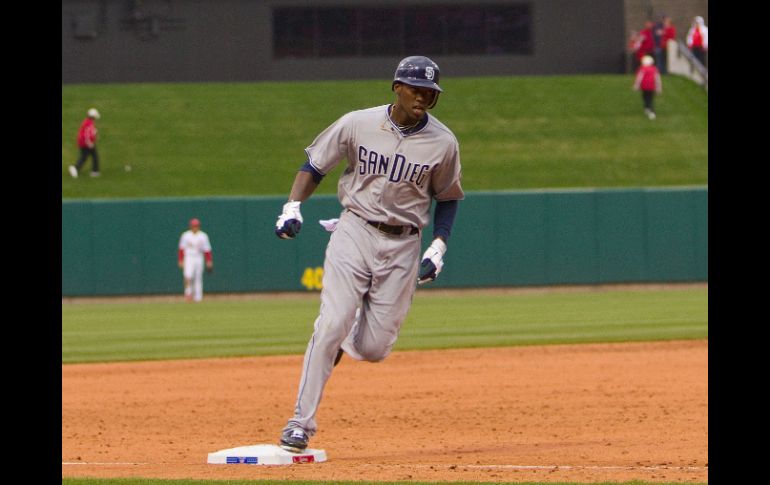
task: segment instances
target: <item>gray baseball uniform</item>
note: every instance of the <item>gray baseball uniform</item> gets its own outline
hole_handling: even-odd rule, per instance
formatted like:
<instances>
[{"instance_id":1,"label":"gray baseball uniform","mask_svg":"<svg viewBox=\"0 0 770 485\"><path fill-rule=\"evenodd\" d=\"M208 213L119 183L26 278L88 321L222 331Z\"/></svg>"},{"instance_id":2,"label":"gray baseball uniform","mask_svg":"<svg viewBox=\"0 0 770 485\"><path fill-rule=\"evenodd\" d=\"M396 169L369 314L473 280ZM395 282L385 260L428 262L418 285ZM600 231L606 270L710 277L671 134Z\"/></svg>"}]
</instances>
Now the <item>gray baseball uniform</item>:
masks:
<instances>
[{"instance_id":1,"label":"gray baseball uniform","mask_svg":"<svg viewBox=\"0 0 770 485\"><path fill-rule=\"evenodd\" d=\"M347 113L322 132L306 150L309 165L319 174L327 174L345 159L347 163L338 183L338 196L343 209L326 249L319 315L305 353L295 410L283 431L302 429L310 438L318 431L315 418L325 385L333 369L338 351L342 349L353 359L374 362L381 361L390 353L409 310L417 282L421 245L421 230L429 224L432 200L449 201L463 199L458 141L452 132L436 118L425 113L418 124L407 129L400 128L393 122L390 112L391 104Z\"/></svg>"}]
</instances>

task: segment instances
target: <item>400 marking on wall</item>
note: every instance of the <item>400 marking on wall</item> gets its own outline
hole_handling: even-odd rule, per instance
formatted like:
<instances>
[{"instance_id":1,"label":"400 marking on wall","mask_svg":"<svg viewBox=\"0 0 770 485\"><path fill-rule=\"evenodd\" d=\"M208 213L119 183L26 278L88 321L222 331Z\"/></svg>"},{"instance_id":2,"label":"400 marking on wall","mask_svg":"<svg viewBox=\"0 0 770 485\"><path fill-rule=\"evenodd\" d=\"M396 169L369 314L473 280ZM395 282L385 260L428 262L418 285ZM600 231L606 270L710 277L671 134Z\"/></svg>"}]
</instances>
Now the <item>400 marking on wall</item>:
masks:
<instances>
[{"instance_id":1,"label":"400 marking on wall","mask_svg":"<svg viewBox=\"0 0 770 485\"><path fill-rule=\"evenodd\" d=\"M322 289L322 280L324 271L322 267L309 267L304 270L301 280L301 284L308 290L318 290Z\"/></svg>"}]
</instances>

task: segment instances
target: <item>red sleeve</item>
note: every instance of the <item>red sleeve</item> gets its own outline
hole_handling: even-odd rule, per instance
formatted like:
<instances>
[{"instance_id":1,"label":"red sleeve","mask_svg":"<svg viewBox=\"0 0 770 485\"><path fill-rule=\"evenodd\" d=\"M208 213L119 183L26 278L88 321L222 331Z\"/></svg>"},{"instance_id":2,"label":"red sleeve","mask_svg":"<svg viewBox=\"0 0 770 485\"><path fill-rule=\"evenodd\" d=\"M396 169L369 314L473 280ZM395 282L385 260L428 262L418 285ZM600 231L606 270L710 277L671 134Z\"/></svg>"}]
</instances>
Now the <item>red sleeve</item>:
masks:
<instances>
[{"instance_id":1,"label":"red sleeve","mask_svg":"<svg viewBox=\"0 0 770 485\"><path fill-rule=\"evenodd\" d=\"M96 143L97 136L97 132L95 126L91 125L89 128L88 137L91 147L92 146Z\"/></svg>"},{"instance_id":2,"label":"red sleeve","mask_svg":"<svg viewBox=\"0 0 770 485\"><path fill-rule=\"evenodd\" d=\"M178 250L178 259L180 262L183 261L184 257L184 249L180 248Z\"/></svg>"},{"instance_id":3,"label":"red sleeve","mask_svg":"<svg viewBox=\"0 0 770 485\"><path fill-rule=\"evenodd\" d=\"M86 136L85 129L85 124L81 124L81 125L78 131L77 142L79 147L85 147L86 145L85 134Z\"/></svg>"},{"instance_id":4,"label":"red sleeve","mask_svg":"<svg viewBox=\"0 0 770 485\"><path fill-rule=\"evenodd\" d=\"M665 32L664 35L664 43L670 40L675 40L676 36L676 31L674 27L668 27Z\"/></svg>"},{"instance_id":5,"label":"red sleeve","mask_svg":"<svg viewBox=\"0 0 770 485\"><path fill-rule=\"evenodd\" d=\"M212 252L210 251L206 251L204 254L206 262L208 263L212 263Z\"/></svg>"},{"instance_id":6,"label":"red sleeve","mask_svg":"<svg viewBox=\"0 0 770 485\"><path fill-rule=\"evenodd\" d=\"M97 136L96 127L90 119L86 119L81 125L78 134L78 145L83 148L87 147L91 148L95 145Z\"/></svg>"}]
</instances>

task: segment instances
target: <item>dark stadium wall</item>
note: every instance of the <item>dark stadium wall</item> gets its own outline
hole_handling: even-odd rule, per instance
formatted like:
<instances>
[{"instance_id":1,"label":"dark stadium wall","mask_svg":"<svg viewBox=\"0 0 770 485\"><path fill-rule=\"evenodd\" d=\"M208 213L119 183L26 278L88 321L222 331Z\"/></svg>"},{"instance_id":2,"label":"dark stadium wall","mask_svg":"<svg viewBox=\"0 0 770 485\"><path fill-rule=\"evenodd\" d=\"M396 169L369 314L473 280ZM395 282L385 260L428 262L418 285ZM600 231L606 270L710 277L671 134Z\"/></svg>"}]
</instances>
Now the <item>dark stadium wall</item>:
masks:
<instances>
[{"instance_id":1,"label":"dark stadium wall","mask_svg":"<svg viewBox=\"0 0 770 485\"><path fill-rule=\"evenodd\" d=\"M132 0L62 0L62 83L193 82L230 82L382 78L390 76L402 54L338 57L282 58L274 53L273 16L275 8L296 6L305 8L309 3L290 0L263 2L244 0ZM528 12L530 51L523 54L461 55L424 53L417 46L408 53L431 55L449 76L488 75L535 75L624 72L626 35L624 2L619 0L493 0L483 4L492 7L523 6ZM478 5L475 1L406 0L387 3L387 7L434 8ZM316 0L312 7L354 6L358 8L387 8L377 1ZM447 35L458 36L462 34L453 32Z\"/></svg>"}]
</instances>

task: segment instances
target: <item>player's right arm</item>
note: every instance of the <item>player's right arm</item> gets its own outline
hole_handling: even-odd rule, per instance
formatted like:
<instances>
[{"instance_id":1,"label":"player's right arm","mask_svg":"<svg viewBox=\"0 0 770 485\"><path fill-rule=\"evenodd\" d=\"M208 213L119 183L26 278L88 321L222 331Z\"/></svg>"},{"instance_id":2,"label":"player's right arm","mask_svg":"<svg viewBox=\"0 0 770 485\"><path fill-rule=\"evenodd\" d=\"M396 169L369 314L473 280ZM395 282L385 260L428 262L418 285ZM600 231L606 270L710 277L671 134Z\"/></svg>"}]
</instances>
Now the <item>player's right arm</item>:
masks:
<instances>
[{"instance_id":1,"label":"player's right arm","mask_svg":"<svg viewBox=\"0 0 770 485\"><path fill-rule=\"evenodd\" d=\"M296 176L291 189L289 197L289 201L297 201L301 202L307 200L312 194L318 186L318 181L317 183L312 172L300 169Z\"/></svg>"},{"instance_id":2,"label":"player's right arm","mask_svg":"<svg viewBox=\"0 0 770 485\"><path fill-rule=\"evenodd\" d=\"M278 237L282 239L292 239L298 235L303 221L300 209L301 203L309 198L318 186L315 174L311 171L302 170L309 164L307 164L296 174L289 196L289 200L284 204L282 213L278 218L276 225L275 232Z\"/></svg>"},{"instance_id":3,"label":"player's right arm","mask_svg":"<svg viewBox=\"0 0 770 485\"><path fill-rule=\"evenodd\" d=\"M278 237L284 239L293 239L299 233L302 223L300 204L311 196L325 175L339 163L345 156L347 152L348 139L350 135L350 122L353 113L348 113L340 118L318 135L311 145L306 150L307 160L300 168L296 176L291 189L288 202L284 204L282 213L276 223L275 232Z\"/></svg>"},{"instance_id":4,"label":"player's right arm","mask_svg":"<svg viewBox=\"0 0 770 485\"><path fill-rule=\"evenodd\" d=\"M177 252L178 266L181 269L185 268L184 267L184 248L185 238L185 234L184 232L180 238L180 240L178 246L178 254Z\"/></svg>"}]
</instances>

